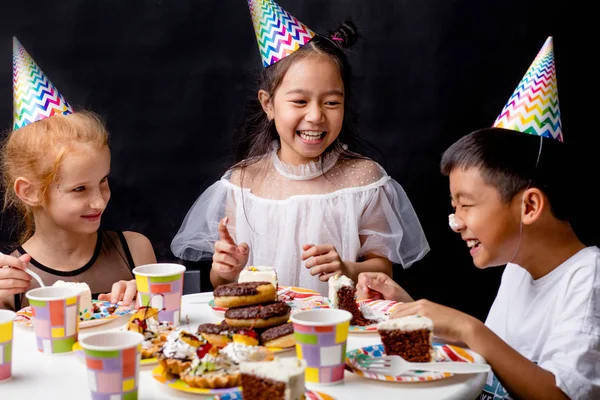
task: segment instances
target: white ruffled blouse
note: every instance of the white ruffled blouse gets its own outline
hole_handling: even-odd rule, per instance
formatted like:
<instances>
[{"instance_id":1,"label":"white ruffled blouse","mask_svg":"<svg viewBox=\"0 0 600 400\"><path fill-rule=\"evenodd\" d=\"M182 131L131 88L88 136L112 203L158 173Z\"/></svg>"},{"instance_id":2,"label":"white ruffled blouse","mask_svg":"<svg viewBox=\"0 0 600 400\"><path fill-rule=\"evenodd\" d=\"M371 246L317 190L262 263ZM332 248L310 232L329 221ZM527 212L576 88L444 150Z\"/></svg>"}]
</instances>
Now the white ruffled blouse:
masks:
<instances>
[{"instance_id":1,"label":"white ruffled blouse","mask_svg":"<svg viewBox=\"0 0 600 400\"><path fill-rule=\"evenodd\" d=\"M343 261L358 261L364 255L371 254L383 257L406 268L424 256L430 249L419 221L407 196L400 184L391 178L380 165L370 159L350 158L338 152L331 152L321 160L298 166L288 165L277 157L278 146L274 145L272 151L243 170L231 170L204 192L190 209L179 231L172 241L171 250L180 259L198 261L212 258L215 242L219 240L218 225L222 217L229 216L228 228L236 243L246 242L250 248L248 265L268 265L276 268L280 285L290 285L313 289L327 296L327 283L311 275L301 259L303 244L333 244Z\"/></svg>"}]
</instances>

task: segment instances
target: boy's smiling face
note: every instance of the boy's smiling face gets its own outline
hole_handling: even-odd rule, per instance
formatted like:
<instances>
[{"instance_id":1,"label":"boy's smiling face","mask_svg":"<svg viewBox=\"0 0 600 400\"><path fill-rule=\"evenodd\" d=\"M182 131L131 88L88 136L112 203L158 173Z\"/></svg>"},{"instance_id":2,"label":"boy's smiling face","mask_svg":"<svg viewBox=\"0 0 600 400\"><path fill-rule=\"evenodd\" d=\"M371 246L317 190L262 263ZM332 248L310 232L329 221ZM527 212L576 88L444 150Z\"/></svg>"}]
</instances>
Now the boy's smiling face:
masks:
<instances>
[{"instance_id":1,"label":"boy's smiling face","mask_svg":"<svg viewBox=\"0 0 600 400\"><path fill-rule=\"evenodd\" d=\"M458 166L449 173L452 204L455 209L455 213L457 226L456 230L466 242L468 246L475 265L479 268L502 265L512 261L518 248L520 239L520 226L521 200L520 195L515 196L510 202L504 203L501 198L499 191L494 187L486 184L478 168L463 169Z\"/></svg>"}]
</instances>

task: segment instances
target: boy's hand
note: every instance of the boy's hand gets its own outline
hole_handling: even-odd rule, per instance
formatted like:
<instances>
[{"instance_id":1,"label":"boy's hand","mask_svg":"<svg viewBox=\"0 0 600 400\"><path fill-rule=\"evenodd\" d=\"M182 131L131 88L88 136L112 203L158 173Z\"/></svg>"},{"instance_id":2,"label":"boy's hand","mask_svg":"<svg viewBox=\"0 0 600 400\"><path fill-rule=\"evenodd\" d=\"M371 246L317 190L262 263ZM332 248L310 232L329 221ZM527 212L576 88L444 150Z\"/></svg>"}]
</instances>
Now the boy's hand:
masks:
<instances>
[{"instance_id":1,"label":"boy's hand","mask_svg":"<svg viewBox=\"0 0 600 400\"><path fill-rule=\"evenodd\" d=\"M411 315L417 315L427 317L433 321L434 329L434 335L446 340L454 342L466 342L469 331L473 325L474 318L466 314L454 309L431 302L427 300L422 299L417 301L397 305L391 318L398 318Z\"/></svg>"},{"instance_id":2,"label":"boy's hand","mask_svg":"<svg viewBox=\"0 0 600 400\"><path fill-rule=\"evenodd\" d=\"M116 282L113 284L111 293L107 294L100 294L98 297L99 300L106 301L110 301L113 305L121 301L123 306L129 306L135 298L137 293L137 288L135 279L132 280L128 281L123 280Z\"/></svg>"},{"instance_id":3,"label":"boy's hand","mask_svg":"<svg viewBox=\"0 0 600 400\"><path fill-rule=\"evenodd\" d=\"M228 281L235 281L242 270L248 261L249 255L249 246L245 243L237 245L229 233L227 227L228 217L224 217L219 224L219 230L220 240L215 243L215 252L213 255L212 269L222 278Z\"/></svg>"},{"instance_id":4,"label":"boy's hand","mask_svg":"<svg viewBox=\"0 0 600 400\"><path fill-rule=\"evenodd\" d=\"M24 271L31 259L31 255L25 254L18 258L0 253L0 298L4 298L16 294L23 293L29 289L32 277Z\"/></svg>"},{"instance_id":5,"label":"boy's hand","mask_svg":"<svg viewBox=\"0 0 600 400\"><path fill-rule=\"evenodd\" d=\"M346 268L334 245L320 245L306 244L302 246L302 261L308 260L304 266L309 269L312 276L318 275L319 279L324 282L328 281L330 277L338 273L346 274Z\"/></svg>"}]
</instances>

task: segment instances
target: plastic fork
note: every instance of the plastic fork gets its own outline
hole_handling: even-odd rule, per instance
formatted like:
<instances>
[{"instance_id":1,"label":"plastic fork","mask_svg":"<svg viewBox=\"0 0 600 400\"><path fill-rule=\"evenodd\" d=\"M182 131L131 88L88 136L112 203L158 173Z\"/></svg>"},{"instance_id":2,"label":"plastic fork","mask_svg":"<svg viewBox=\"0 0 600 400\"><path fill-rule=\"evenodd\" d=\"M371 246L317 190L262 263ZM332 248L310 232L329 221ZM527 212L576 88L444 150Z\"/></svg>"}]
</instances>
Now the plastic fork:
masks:
<instances>
[{"instance_id":1,"label":"plastic fork","mask_svg":"<svg viewBox=\"0 0 600 400\"><path fill-rule=\"evenodd\" d=\"M459 362L409 362L396 355L371 358L361 358L356 360L359 367L362 371L387 375L388 376L398 376L408 371L426 371L447 372L456 374L485 373L489 372L491 368L488 364Z\"/></svg>"}]
</instances>

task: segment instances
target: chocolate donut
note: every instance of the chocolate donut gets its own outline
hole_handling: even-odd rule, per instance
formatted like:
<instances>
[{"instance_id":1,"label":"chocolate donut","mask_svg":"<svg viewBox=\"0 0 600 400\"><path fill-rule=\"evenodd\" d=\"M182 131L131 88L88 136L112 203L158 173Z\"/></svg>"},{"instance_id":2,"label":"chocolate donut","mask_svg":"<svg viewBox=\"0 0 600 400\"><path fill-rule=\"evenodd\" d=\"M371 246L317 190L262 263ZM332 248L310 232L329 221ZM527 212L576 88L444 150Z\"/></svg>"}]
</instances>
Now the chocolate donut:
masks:
<instances>
[{"instance_id":1,"label":"chocolate donut","mask_svg":"<svg viewBox=\"0 0 600 400\"><path fill-rule=\"evenodd\" d=\"M272 301L276 299L276 290L272 284L268 282L244 282L242 283L234 283L222 285L215 288L213 295L214 295L215 306L227 308L248 306Z\"/></svg>"},{"instance_id":2,"label":"chocolate donut","mask_svg":"<svg viewBox=\"0 0 600 400\"><path fill-rule=\"evenodd\" d=\"M296 342L294 336L294 332L293 325L290 321L288 323L270 328L266 330L261 334L260 339L263 346L269 347L286 348L295 346Z\"/></svg>"},{"instance_id":3,"label":"chocolate donut","mask_svg":"<svg viewBox=\"0 0 600 400\"><path fill-rule=\"evenodd\" d=\"M289 318L291 309L289 305L284 302L278 301L261 305L257 305L245 307L230 308L225 314L225 320L228 325L239 327L268 328L283 324L287 322Z\"/></svg>"}]
</instances>

